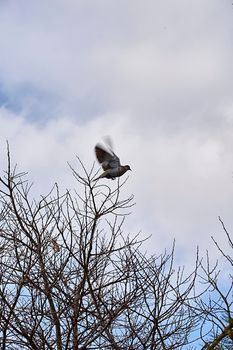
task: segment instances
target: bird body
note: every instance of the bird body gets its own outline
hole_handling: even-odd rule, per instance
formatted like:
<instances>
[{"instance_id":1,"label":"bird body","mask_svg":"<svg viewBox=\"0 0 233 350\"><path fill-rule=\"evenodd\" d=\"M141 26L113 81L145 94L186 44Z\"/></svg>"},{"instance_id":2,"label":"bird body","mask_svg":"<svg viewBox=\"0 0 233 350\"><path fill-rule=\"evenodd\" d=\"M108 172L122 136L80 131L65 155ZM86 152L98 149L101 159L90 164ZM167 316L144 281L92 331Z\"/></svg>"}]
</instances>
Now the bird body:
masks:
<instances>
[{"instance_id":1,"label":"bird body","mask_svg":"<svg viewBox=\"0 0 233 350\"><path fill-rule=\"evenodd\" d=\"M93 180L94 181L99 180L97 179L103 178L114 179L123 175L126 171L131 170L129 165L124 166L120 164L120 160L116 154L113 151L110 146L109 144L108 146L108 150L103 148L102 144L97 144L95 147L95 153L98 161L101 165L104 171L101 175Z\"/></svg>"},{"instance_id":2,"label":"bird body","mask_svg":"<svg viewBox=\"0 0 233 350\"><path fill-rule=\"evenodd\" d=\"M120 166L116 168L111 169L111 168L106 170L98 177L94 180L97 180L105 177L109 179L114 179L123 175L127 170L131 170L128 165L124 166Z\"/></svg>"}]
</instances>

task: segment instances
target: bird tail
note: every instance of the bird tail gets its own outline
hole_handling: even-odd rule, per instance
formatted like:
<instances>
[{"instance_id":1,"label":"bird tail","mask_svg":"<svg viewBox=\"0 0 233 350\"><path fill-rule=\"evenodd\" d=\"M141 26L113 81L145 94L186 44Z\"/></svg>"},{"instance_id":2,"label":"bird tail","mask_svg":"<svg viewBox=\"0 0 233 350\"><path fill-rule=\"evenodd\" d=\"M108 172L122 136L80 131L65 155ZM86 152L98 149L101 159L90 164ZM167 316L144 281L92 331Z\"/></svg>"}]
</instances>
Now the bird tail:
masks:
<instances>
[{"instance_id":1,"label":"bird tail","mask_svg":"<svg viewBox=\"0 0 233 350\"><path fill-rule=\"evenodd\" d=\"M101 176L98 177L92 180L92 182L99 180L101 177Z\"/></svg>"},{"instance_id":2,"label":"bird tail","mask_svg":"<svg viewBox=\"0 0 233 350\"><path fill-rule=\"evenodd\" d=\"M101 175L96 178L92 180L93 182L99 180L100 178L104 178L106 175L106 171L101 174Z\"/></svg>"}]
</instances>

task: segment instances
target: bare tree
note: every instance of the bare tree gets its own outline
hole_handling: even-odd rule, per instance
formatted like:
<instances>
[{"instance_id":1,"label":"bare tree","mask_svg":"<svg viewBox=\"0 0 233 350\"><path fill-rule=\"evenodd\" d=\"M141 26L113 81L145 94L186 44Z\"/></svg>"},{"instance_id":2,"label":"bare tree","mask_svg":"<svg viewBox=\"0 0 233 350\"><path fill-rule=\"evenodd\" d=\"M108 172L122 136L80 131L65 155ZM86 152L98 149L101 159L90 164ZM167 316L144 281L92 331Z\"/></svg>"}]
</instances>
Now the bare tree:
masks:
<instances>
[{"instance_id":1,"label":"bare tree","mask_svg":"<svg viewBox=\"0 0 233 350\"><path fill-rule=\"evenodd\" d=\"M204 343L202 349L213 350L213 349L220 350L233 349L233 276L232 272L233 264L233 255L226 254L217 241L212 237L214 243L224 260L224 270L221 270L217 260L213 266L211 266L209 255L207 251L205 263L201 263L201 268L200 275L202 283L206 285L206 291L202 297L203 298L197 298L196 303L196 307L199 308L199 312L202 322L200 329L200 337ZM219 219L228 242L231 251L233 254L233 242L220 216Z\"/></svg>"},{"instance_id":2,"label":"bare tree","mask_svg":"<svg viewBox=\"0 0 233 350\"><path fill-rule=\"evenodd\" d=\"M199 261L197 256L192 273L187 275L182 268L174 269L174 244L170 252L165 252L159 256L149 256L143 249L143 240L136 236L126 235L123 229L124 221L133 203L133 196L122 200L121 191L126 182L100 183L91 181L96 175L93 167L88 173L84 166L82 176L70 167L76 179L78 190L74 193L70 191L60 194L58 186L54 186L50 193L35 201L31 196L31 188L24 173L17 173L17 169L12 167L8 150L8 169L0 179L0 254L0 338L1 350L31 349L40 350L62 350L107 349L124 350L155 349L173 349L190 348L202 315L212 310L202 303L201 295L195 293Z\"/></svg>"}]
</instances>

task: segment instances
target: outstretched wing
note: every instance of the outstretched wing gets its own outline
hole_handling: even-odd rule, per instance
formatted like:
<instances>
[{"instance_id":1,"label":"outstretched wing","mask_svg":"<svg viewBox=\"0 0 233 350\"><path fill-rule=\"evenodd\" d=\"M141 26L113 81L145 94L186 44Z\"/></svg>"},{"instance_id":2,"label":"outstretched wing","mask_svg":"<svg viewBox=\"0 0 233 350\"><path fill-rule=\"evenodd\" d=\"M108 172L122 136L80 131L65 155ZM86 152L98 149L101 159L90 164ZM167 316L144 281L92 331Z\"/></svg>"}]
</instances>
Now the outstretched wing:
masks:
<instances>
[{"instance_id":1,"label":"outstretched wing","mask_svg":"<svg viewBox=\"0 0 233 350\"><path fill-rule=\"evenodd\" d=\"M95 147L95 152L97 159L102 166L103 170L113 169L118 167L119 165L120 167L120 161L119 159L114 152L111 152L111 153L104 149L102 147L99 143Z\"/></svg>"},{"instance_id":2,"label":"outstretched wing","mask_svg":"<svg viewBox=\"0 0 233 350\"><path fill-rule=\"evenodd\" d=\"M102 137L105 144L107 145L108 149L112 150L110 151L113 152L113 148L114 149L111 137L108 135Z\"/></svg>"}]
</instances>

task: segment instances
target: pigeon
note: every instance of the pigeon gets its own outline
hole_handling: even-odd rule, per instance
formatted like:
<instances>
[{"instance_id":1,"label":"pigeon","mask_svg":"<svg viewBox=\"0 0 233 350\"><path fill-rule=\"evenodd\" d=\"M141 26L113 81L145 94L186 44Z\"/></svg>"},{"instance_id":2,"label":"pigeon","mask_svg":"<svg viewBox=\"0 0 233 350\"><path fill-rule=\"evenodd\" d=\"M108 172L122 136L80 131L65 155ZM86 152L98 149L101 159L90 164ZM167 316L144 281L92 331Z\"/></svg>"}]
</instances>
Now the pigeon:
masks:
<instances>
[{"instance_id":1,"label":"pigeon","mask_svg":"<svg viewBox=\"0 0 233 350\"><path fill-rule=\"evenodd\" d=\"M106 178L114 180L117 177L119 177L123 175L126 171L131 170L129 165L122 165L121 166L119 157L114 153L112 149L110 139L108 142L108 150L103 148L103 147L99 142L95 147L95 151L96 157L98 161L101 165L104 171L101 175L93 180L94 181L98 180L101 178Z\"/></svg>"}]
</instances>

